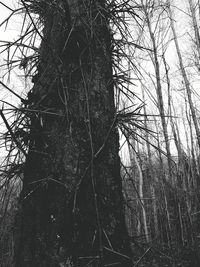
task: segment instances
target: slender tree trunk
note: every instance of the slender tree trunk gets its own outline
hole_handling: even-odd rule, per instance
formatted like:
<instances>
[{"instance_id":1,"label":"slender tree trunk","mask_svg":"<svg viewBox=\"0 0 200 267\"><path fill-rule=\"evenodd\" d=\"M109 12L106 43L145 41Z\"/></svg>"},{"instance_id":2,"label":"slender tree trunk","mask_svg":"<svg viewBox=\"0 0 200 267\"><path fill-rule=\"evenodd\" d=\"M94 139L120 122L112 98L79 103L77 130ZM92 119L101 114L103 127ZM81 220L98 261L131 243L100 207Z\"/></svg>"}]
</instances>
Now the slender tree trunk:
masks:
<instances>
[{"instance_id":1,"label":"slender tree trunk","mask_svg":"<svg viewBox=\"0 0 200 267\"><path fill-rule=\"evenodd\" d=\"M160 114L163 131L165 141L165 145L167 154L168 167L169 179L173 184L172 170L171 155L170 149L170 145L167 127L167 122L166 124L164 105L162 90L160 72L160 67L159 63L157 47L155 37L152 28L149 16L147 9L147 1L146 1L145 5L143 0L140 2L142 3L146 19L152 45L153 54L154 62L154 66L156 78L156 89L158 105L159 112Z\"/></svg>"},{"instance_id":2,"label":"slender tree trunk","mask_svg":"<svg viewBox=\"0 0 200 267\"><path fill-rule=\"evenodd\" d=\"M192 19L193 28L194 30L195 38L194 42L196 46L196 50L198 54L197 60L195 61L198 71L200 71L200 66L199 62L200 58L200 37L199 30L197 22L196 14L194 5L193 0L188 0L190 8L191 15Z\"/></svg>"},{"instance_id":3,"label":"slender tree trunk","mask_svg":"<svg viewBox=\"0 0 200 267\"><path fill-rule=\"evenodd\" d=\"M172 229L170 221L170 219L169 206L165 190L163 181L162 184L163 194L164 200L165 210L166 220L167 218L166 223L166 228L167 242L170 249L172 245Z\"/></svg>"},{"instance_id":4,"label":"slender tree trunk","mask_svg":"<svg viewBox=\"0 0 200 267\"><path fill-rule=\"evenodd\" d=\"M174 23L171 9L170 5L170 1L168 1L169 5L169 15L171 23L171 28L173 33L175 45L179 61L180 71L181 71L185 86L187 94L189 104L194 124L197 137L197 140L198 146L200 149L200 131L196 115L195 108L193 103L191 90L190 85L184 65L179 45L176 31Z\"/></svg>"},{"instance_id":5,"label":"slender tree trunk","mask_svg":"<svg viewBox=\"0 0 200 267\"><path fill-rule=\"evenodd\" d=\"M181 206L179 202L178 203L178 209L179 223L180 238L180 241L183 246L184 244L184 235L183 222L182 217ZM179 244L180 246L180 243Z\"/></svg>"},{"instance_id":6,"label":"slender tree trunk","mask_svg":"<svg viewBox=\"0 0 200 267\"><path fill-rule=\"evenodd\" d=\"M145 204L143 190L144 179L141 167L136 155L137 154L133 151L132 150L132 155L138 170L138 179L139 189L138 191L140 199L139 202L141 206L142 212L142 218L144 230L145 237L147 242L149 242L149 233L147 223L147 216L145 208Z\"/></svg>"},{"instance_id":7,"label":"slender tree trunk","mask_svg":"<svg viewBox=\"0 0 200 267\"><path fill-rule=\"evenodd\" d=\"M111 37L108 25L105 1L96 1L68 0L70 1L58 0L48 2L42 10L42 14L44 23L43 38L40 50L40 63L38 67L38 72L33 79L34 85L29 95L28 104L30 123L30 146L24 169L23 186L20 199L20 210L16 220L17 224L15 240L15 266L20 267L93 266L104 266L109 264L119 266L130 266L128 237L125 226L120 171L120 162L118 154L119 146L119 139L116 127L112 76L111 49Z\"/></svg>"},{"instance_id":8,"label":"slender tree trunk","mask_svg":"<svg viewBox=\"0 0 200 267\"><path fill-rule=\"evenodd\" d=\"M146 107L145 104L143 108L144 112L144 123L146 130L145 135L147 151L148 159L148 165L150 177L148 177L150 185L152 201L153 218L154 224L154 228L153 237L152 239L159 235L158 220L157 207L157 203L155 191L156 177L154 174L152 161L152 157L150 145L149 134L148 132L147 115ZM144 87L143 89L142 87L142 92L143 102L145 103Z\"/></svg>"},{"instance_id":9,"label":"slender tree trunk","mask_svg":"<svg viewBox=\"0 0 200 267\"><path fill-rule=\"evenodd\" d=\"M162 199L164 204L164 213L163 211L164 217L164 222L159 223L162 224L161 227L164 241L168 241L167 242L169 247L171 247L172 241L172 228L169 210L169 206L166 194L167 194L167 188L165 188L166 181L165 176L165 172L164 165L162 157L159 134L159 129L156 121L154 117L154 122L156 127L157 137L156 136L157 142L158 152L160 164L159 164L161 175L161 179L160 190L162 195ZM160 219L158 216L158 220L160 221ZM164 227L164 223L165 225L167 227ZM164 232L165 230L166 232L166 233ZM167 240L165 239L167 238ZM166 235L166 238L165 237Z\"/></svg>"}]
</instances>

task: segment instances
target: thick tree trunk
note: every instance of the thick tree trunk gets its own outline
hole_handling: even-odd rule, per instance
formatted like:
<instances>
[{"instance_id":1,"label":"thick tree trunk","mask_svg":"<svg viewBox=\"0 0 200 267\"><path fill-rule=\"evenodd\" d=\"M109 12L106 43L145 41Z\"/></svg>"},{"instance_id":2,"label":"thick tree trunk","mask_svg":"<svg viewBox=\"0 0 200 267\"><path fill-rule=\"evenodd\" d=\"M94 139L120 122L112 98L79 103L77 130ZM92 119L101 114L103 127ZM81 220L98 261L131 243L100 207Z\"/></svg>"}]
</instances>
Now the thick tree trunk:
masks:
<instances>
[{"instance_id":1,"label":"thick tree trunk","mask_svg":"<svg viewBox=\"0 0 200 267\"><path fill-rule=\"evenodd\" d=\"M40 52L40 63L38 67L38 72L33 78L34 85L32 90L29 94L29 113L27 114L30 118L30 147L26 161L24 171L23 188L20 199L20 211L16 220L17 224L15 243L15 267L87 266L104 266L109 263L118 266L131 266L127 233L125 228L120 171L120 162L118 154L119 146L118 133L116 127L116 120L113 91L111 52L111 36L106 15L104 1L94 1L70 0L67 6L66 1L58 0L47 4L42 10L44 19L44 32Z\"/></svg>"}]
</instances>

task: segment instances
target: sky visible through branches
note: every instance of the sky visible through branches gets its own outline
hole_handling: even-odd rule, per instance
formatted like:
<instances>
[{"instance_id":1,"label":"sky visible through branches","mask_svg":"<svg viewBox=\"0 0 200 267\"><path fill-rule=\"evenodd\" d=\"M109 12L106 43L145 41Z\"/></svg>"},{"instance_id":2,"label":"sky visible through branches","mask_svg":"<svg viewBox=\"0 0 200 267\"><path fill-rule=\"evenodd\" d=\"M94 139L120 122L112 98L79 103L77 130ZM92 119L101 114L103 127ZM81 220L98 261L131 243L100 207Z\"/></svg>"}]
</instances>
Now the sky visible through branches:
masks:
<instances>
[{"instance_id":1,"label":"sky visible through branches","mask_svg":"<svg viewBox=\"0 0 200 267\"><path fill-rule=\"evenodd\" d=\"M187 1L175 0L172 5L179 41L185 60L186 69L188 67L191 82L194 92L194 101L197 108L200 102L199 82L199 78L194 69L191 62L191 36L193 35L191 32L192 24ZM155 76L150 54L139 49L136 49L132 61L141 72L144 79L141 84L141 77L133 71L132 71L131 75L134 85L130 85L130 89L141 99L142 95L141 87L146 86L145 103L149 115L158 115L158 111L154 100L156 97L155 89L152 89L152 79L154 80ZM182 137L183 144L186 144L186 138L184 130L183 121L185 118L181 115L183 114L185 94L181 87L182 79L179 72L178 59L176 53L172 35L170 31L165 36L165 55L168 66L169 64L170 81L172 89L171 93L173 98L176 111L176 115ZM7 66L6 65L0 69L1 80L14 91L21 96L25 96L32 85L30 79L24 79L24 74L23 69L15 68L11 75L8 74ZM17 40L21 32L21 26L23 22L23 16L18 12L13 16L11 17L7 23L0 27L1 45L3 45L5 41L10 41ZM11 14L14 9L18 8L16 1L10 0L0 0L1 22L3 22ZM2 86L0 86L0 95L2 100L16 106L20 105L19 99ZM136 43L142 41L138 39L139 32L137 26L133 25L130 31L134 37ZM141 44L147 48L151 48L151 44L148 41L148 34L145 29L142 39L143 44ZM125 140L122 135L121 142L123 148L121 152L123 159L127 156L128 147L124 143ZM5 65L8 55L6 51L0 55L0 63ZM163 91L165 104L167 107L167 90L165 82L163 84ZM173 154L177 153L173 141L171 141L171 147ZM159 29L166 31L165 27L170 25L165 22L166 17L163 21L163 29ZM4 156L4 148L0 148L0 155ZM1 131L2 133L5 127L1 121ZM15 59L19 60L18 51L15 55ZM5 108L5 103L2 102L0 106ZM129 105L128 101L124 104L124 99L122 105ZM170 130L170 125L168 124L169 132ZM152 25L157 23L155 20ZM138 99L134 100L137 104ZM2 46L0 50L4 50ZM163 74L163 81L165 78ZM13 48L9 51L12 52Z\"/></svg>"}]
</instances>

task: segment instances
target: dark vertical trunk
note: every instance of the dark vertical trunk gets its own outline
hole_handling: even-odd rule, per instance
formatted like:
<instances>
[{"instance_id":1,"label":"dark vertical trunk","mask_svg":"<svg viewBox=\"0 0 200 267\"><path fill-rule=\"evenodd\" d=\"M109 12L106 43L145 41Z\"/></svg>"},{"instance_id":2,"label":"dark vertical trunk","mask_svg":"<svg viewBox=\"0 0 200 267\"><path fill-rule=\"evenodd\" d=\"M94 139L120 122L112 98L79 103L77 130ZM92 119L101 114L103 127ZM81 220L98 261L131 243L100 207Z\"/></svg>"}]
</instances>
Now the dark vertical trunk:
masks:
<instances>
[{"instance_id":1,"label":"dark vertical trunk","mask_svg":"<svg viewBox=\"0 0 200 267\"><path fill-rule=\"evenodd\" d=\"M30 121L30 146L25 165L23 185L20 201L20 210L17 220L17 232L15 240L15 267L32 267L75 266L102 266L115 263L115 266L130 266L128 238L124 222L122 193L120 173L120 162L118 154L119 146L118 133L116 128L115 111L113 91L111 51L111 38L104 1L93 1L73 0L67 1L58 0L48 2L42 10L44 19L44 25L43 38L40 50L40 62L37 75L33 79L34 85L32 90L29 94L28 104Z\"/></svg>"}]
</instances>

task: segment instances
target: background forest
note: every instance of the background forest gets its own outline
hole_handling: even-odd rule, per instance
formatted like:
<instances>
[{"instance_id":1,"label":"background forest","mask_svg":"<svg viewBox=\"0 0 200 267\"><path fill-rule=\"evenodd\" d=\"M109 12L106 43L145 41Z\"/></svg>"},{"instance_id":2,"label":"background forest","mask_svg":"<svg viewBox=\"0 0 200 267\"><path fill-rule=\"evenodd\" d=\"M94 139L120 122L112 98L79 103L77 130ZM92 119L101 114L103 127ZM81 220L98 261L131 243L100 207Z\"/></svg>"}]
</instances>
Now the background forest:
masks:
<instances>
[{"instance_id":1,"label":"background forest","mask_svg":"<svg viewBox=\"0 0 200 267\"><path fill-rule=\"evenodd\" d=\"M200 265L200 112L200 0L149 0L123 1L117 0L112 10L110 27L114 40L113 47L113 77L115 85L115 102L117 109L117 117L120 139L121 172L123 187L124 205L126 220L131 246L135 259L133 266L181 266L196 267ZM38 49L42 37L37 15L32 16L28 13L24 13L24 6L19 6L13 1L0 1L0 11L6 16L0 21L1 31L0 43L1 57L0 85L1 95L0 125L1 133L0 226L0 267L12 267L13 245L13 238L12 231L17 209L17 202L21 186L21 180L20 167L23 163L28 141L26 137L26 120L20 111L24 100L32 86L31 80L36 67ZM108 1L112 7L113 1Z\"/></svg>"}]
</instances>

